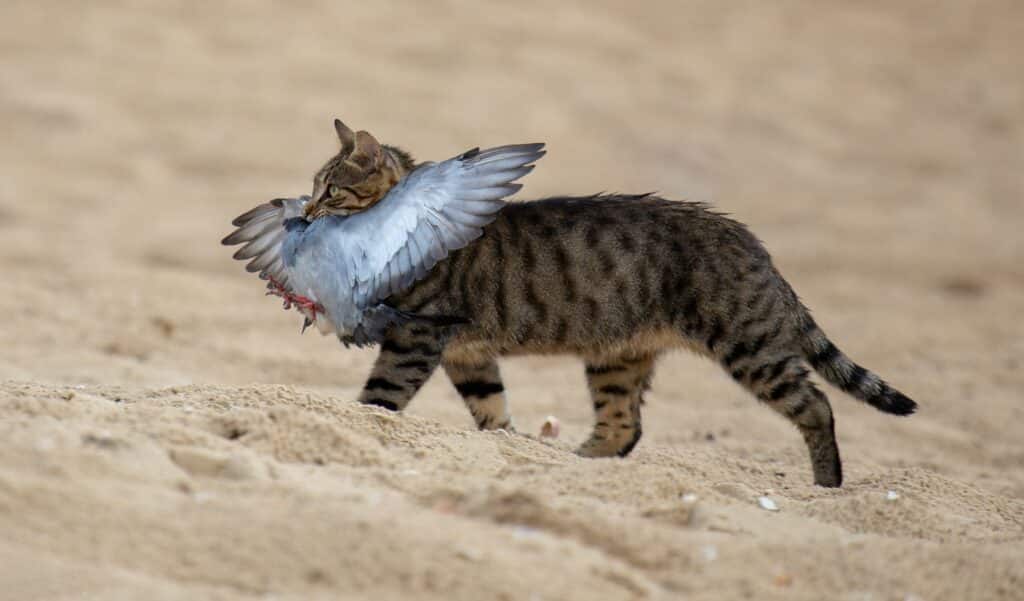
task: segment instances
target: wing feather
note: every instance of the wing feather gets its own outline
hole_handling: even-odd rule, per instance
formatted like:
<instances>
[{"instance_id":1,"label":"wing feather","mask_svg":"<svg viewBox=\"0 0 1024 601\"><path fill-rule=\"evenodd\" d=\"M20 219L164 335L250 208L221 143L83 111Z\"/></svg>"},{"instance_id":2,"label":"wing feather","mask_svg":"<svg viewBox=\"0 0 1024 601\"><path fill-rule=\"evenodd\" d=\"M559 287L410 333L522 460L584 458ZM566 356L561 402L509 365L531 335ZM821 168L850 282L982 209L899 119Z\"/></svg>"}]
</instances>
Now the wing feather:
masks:
<instances>
[{"instance_id":1,"label":"wing feather","mask_svg":"<svg viewBox=\"0 0 1024 601\"><path fill-rule=\"evenodd\" d=\"M273 230L268 229L266 232L247 243L234 253L233 258L239 260L244 260L252 258L262 254L269 248L282 242L285 232L283 228L279 227Z\"/></svg>"},{"instance_id":2,"label":"wing feather","mask_svg":"<svg viewBox=\"0 0 1024 601\"><path fill-rule=\"evenodd\" d=\"M485 166L488 170L492 170L496 172L505 171L516 169L522 165L522 160L526 155L503 155L499 157L491 159L481 163L481 166Z\"/></svg>"},{"instance_id":3,"label":"wing feather","mask_svg":"<svg viewBox=\"0 0 1024 601\"><path fill-rule=\"evenodd\" d=\"M411 232L410 239L414 243L417 248L417 259L416 280L420 279L424 277L429 269L425 265L429 263L433 266L431 249L432 243L429 232L429 224L425 223L420 223L416 229Z\"/></svg>"},{"instance_id":4,"label":"wing feather","mask_svg":"<svg viewBox=\"0 0 1024 601\"><path fill-rule=\"evenodd\" d=\"M396 254L397 260L393 261L398 270L400 289L404 289L411 285L414 281L413 264L410 250L408 246L403 246Z\"/></svg>"},{"instance_id":5,"label":"wing feather","mask_svg":"<svg viewBox=\"0 0 1024 601\"><path fill-rule=\"evenodd\" d=\"M423 228L424 234L427 240L430 257L435 263L441 260L446 256L444 251L445 245L443 238L437 228L433 223L426 221Z\"/></svg>"},{"instance_id":6,"label":"wing feather","mask_svg":"<svg viewBox=\"0 0 1024 601\"><path fill-rule=\"evenodd\" d=\"M454 225L479 229L489 224L495 218L491 215L480 215L467 213L458 208L452 207L446 207L443 211L444 216Z\"/></svg>"},{"instance_id":7,"label":"wing feather","mask_svg":"<svg viewBox=\"0 0 1024 601\"><path fill-rule=\"evenodd\" d=\"M236 217L232 223L237 229L222 240L223 245L245 244L233 254L233 258L240 260L251 260L246 266L246 271L256 273L264 280L272 278L283 285L287 285L287 274L281 255L281 248L286 234L283 224L289 218L301 216L303 207L310 197L304 196L297 198L279 198L260 205Z\"/></svg>"},{"instance_id":8,"label":"wing feather","mask_svg":"<svg viewBox=\"0 0 1024 601\"><path fill-rule=\"evenodd\" d=\"M274 228L274 216L270 215L259 220L248 223L225 238L222 243L226 245L233 245L252 240L260 236L264 233Z\"/></svg>"},{"instance_id":9,"label":"wing feather","mask_svg":"<svg viewBox=\"0 0 1024 601\"><path fill-rule=\"evenodd\" d=\"M232 226L240 227L259 218L272 215L275 208L270 202L258 206L235 218L232 222Z\"/></svg>"},{"instance_id":10,"label":"wing feather","mask_svg":"<svg viewBox=\"0 0 1024 601\"><path fill-rule=\"evenodd\" d=\"M388 290L402 290L401 283L403 274L396 262L388 265L386 273L386 279L382 280L382 287L386 285Z\"/></svg>"},{"instance_id":11,"label":"wing feather","mask_svg":"<svg viewBox=\"0 0 1024 601\"><path fill-rule=\"evenodd\" d=\"M443 246L441 250L442 254L441 259L447 256L446 248L461 248L469 244L474 239L471 230L461 230L446 220L441 218L437 218L429 221L429 222L439 234Z\"/></svg>"},{"instance_id":12,"label":"wing feather","mask_svg":"<svg viewBox=\"0 0 1024 601\"><path fill-rule=\"evenodd\" d=\"M473 201L484 202L492 206L496 204L502 207L501 203L496 203L493 199L512 195L519 190L522 186L518 184L510 184L502 186L497 186L460 191L457 199L464 202L457 203L460 208L470 213L473 207L484 206L479 204L471 204Z\"/></svg>"},{"instance_id":13,"label":"wing feather","mask_svg":"<svg viewBox=\"0 0 1024 601\"><path fill-rule=\"evenodd\" d=\"M542 153L544 147L544 143L531 143L529 144L507 145L493 148L478 152L475 157L477 164L483 164L496 159L501 159L513 156L532 155L538 153Z\"/></svg>"},{"instance_id":14,"label":"wing feather","mask_svg":"<svg viewBox=\"0 0 1024 601\"><path fill-rule=\"evenodd\" d=\"M259 277L264 280L272 278L283 285L287 281L287 276L284 270L284 265L282 259L278 256L267 268L264 272L259 274Z\"/></svg>"},{"instance_id":15,"label":"wing feather","mask_svg":"<svg viewBox=\"0 0 1024 601\"><path fill-rule=\"evenodd\" d=\"M451 253L478 238L504 207L504 198L522 189L515 181L533 171L533 164L545 154L542 143L498 147L481 151L474 149L447 161L423 164L392 188L385 198L365 211L343 218L334 216L310 225L301 245L314 244L313 251L292 255L299 240L290 236L283 226L288 219L301 216L309 197L278 199L258 206L237 217L232 223L237 229L222 240L225 245L242 245L234 254L236 259L249 261L245 269L286 286L290 283L309 291L339 317L339 330L356 326L348 321L351 308L358 313L392 295L405 291ZM281 248L292 248L286 261Z\"/></svg>"},{"instance_id":16,"label":"wing feather","mask_svg":"<svg viewBox=\"0 0 1024 601\"><path fill-rule=\"evenodd\" d=\"M480 185L489 186L502 186L513 180L523 177L528 174L534 169L533 165L529 166L509 169L495 170L488 169L488 173L477 178Z\"/></svg>"},{"instance_id":17,"label":"wing feather","mask_svg":"<svg viewBox=\"0 0 1024 601\"><path fill-rule=\"evenodd\" d=\"M359 308L365 308L391 295L405 291L451 252L462 248L480 236L484 227L493 222L504 205L504 198L520 190L522 185L513 182L531 172L535 162L544 156L543 143L505 146L481 151L475 149L443 162L424 164L392 188L382 201L365 211L351 216L340 222L334 240L345 248L342 254L362 253L365 259L355 266L355 280L374 282L373 290L358 289L355 301Z\"/></svg>"}]
</instances>

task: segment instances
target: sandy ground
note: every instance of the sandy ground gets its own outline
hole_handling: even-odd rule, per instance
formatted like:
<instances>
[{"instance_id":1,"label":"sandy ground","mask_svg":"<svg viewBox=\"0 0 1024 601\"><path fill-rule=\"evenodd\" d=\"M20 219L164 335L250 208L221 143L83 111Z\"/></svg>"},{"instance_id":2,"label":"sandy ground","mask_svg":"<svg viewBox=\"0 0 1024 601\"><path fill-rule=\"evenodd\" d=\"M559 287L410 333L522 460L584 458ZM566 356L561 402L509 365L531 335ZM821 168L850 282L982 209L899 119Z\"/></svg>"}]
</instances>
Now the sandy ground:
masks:
<instances>
[{"instance_id":1,"label":"sandy ground","mask_svg":"<svg viewBox=\"0 0 1024 601\"><path fill-rule=\"evenodd\" d=\"M324 2L14 2L0 6L0 262L6 291L0 305L0 598L5 599L829 599L852 600L1021 599L1024 594L1024 235L1024 5L1019 2L672 2L358 3ZM645 412L645 439L627 460L582 460L570 452L591 424L580 364L571 358L522 358L502 364L518 425L535 433L548 413L562 419L563 435L552 443L476 431L448 381L435 376L404 416L352 404L374 356L307 333L218 244L232 216L270 197L309 191L311 173L336 147L329 121L335 116L428 158L443 158L475 145L544 140L551 151L527 182L529 195L658 190L670 197L710 200L752 226L828 332L847 352L921 402L921 413L907 420L882 415L830 388L848 480L840 491L815 488L799 435L705 361L680 353L663 361ZM760 494L777 502L777 513L758 507Z\"/></svg>"}]
</instances>

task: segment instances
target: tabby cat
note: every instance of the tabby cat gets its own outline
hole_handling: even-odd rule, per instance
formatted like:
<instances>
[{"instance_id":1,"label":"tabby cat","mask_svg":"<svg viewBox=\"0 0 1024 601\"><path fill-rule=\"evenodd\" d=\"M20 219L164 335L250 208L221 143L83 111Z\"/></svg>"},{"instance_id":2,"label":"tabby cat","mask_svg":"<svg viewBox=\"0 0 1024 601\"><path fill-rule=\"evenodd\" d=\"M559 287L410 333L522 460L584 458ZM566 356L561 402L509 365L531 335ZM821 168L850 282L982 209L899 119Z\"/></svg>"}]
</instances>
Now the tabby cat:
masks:
<instances>
[{"instance_id":1,"label":"tabby cat","mask_svg":"<svg viewBox=\"0 0 1024 601\"><path fill-rule=\"evenodd\" d=\"M840 487L842 472L831 406L825 394L809 379L808 364L833 385L884 412L903 416L915 412L916 403L843 354L827 337L772 262L768 252L743 224L718 214L702 203L671 201L650 194L559 197L509 204L478 240L437 264L427 277L404 293L387 299L397 309L462 325L431 326L416 322L389 332L359 401L397 411L402 410L439 365L446 371L480 429L513 429L496 358L507 355L567 352L582 357L597 422L578 452L593 457L626 456L641 438L641 406L659 355L679 346L712 358L755 397L794 423L807 443L816 485ZM336 121L343 148L315 177L315 193L306 214L341 212L374 202L415 166L409 153L384 145L377 164L359 165L360 175L350 169L351 131Z\"/></svg>"}]
</instances>

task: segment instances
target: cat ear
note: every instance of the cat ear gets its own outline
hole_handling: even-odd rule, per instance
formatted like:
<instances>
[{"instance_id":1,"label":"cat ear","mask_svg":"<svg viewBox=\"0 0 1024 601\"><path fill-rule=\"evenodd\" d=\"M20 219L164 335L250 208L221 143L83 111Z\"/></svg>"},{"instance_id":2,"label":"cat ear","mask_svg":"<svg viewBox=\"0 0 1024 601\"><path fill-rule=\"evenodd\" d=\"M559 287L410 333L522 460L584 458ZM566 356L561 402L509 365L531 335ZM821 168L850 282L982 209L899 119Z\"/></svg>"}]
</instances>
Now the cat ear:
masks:
<instances>
[{"instance_id":1,"label":"cat ear","mask_svg":"<svg viewBox=\"0 0 1024 601\"><path fill-rule=\"evenodd\" d=\"M341 154L346 155L351 154L355 146L356 138L356 134L339 119L334 119L334 126L342 145Z\"/></svg>"},{"instance_id":2,"label":"cat ear","mask_svg":"<svg viewBox=\"0 0 1024 601\"><path fill-rule=\"evenodd\" d=\"M360 131L355 134L355 149L349 157L349 160L354 163L366 172L370 171L379 166L382 158L382 148L376 139L369 133L365 131Z\"/></svg>"}]
</instances>

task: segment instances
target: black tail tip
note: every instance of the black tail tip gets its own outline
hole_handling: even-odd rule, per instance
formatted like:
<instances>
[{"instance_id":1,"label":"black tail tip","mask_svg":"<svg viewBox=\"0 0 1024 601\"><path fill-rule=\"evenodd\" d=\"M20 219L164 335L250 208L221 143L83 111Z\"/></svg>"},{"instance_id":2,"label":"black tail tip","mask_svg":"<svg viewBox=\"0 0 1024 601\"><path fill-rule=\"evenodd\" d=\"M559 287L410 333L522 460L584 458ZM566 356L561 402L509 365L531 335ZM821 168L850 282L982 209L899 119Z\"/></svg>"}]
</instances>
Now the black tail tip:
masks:
<instances>
[{"instance_id":1,"label":"black tail tip","mask_svg":"<svg viewBox=\"0 0 1024 601\"><path fill-rule=\"evenodd\" d=\"M890 389L883 398L880 403L875 406L887 413L902 416L906 416L915 413L918 407L917 403L908 397L897 391Z\"/></svg>"}]
</instances>

